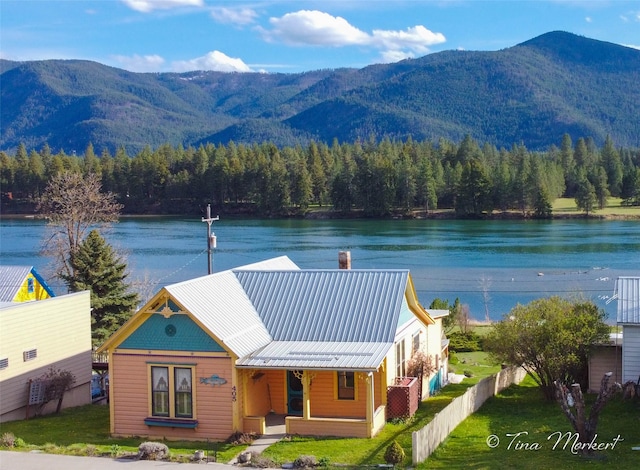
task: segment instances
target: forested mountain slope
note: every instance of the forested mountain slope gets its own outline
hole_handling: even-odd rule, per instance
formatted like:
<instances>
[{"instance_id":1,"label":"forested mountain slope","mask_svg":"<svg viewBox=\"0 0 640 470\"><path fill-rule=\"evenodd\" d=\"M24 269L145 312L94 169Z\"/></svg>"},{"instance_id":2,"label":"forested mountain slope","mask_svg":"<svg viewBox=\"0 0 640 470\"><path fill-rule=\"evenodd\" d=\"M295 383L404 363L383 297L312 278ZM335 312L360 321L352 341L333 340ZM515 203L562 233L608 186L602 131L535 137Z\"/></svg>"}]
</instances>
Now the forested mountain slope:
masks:
<instances>
[{"instance_id":1,"label":"forested mountain slope","mask_svg":"<svg viewBox=\"0 0 640 470\"><path fill-rule=\"evenodd\" d=\"M224 143L231 141L249 143L268 141L280 145L306 144L311 139L330 143L334 138L342 142L388 136L396 138L461 140L466 134L499 147L522 143L530 149L543 149L559 141L566 132L573 138L591 137L600 145L609 134L617 146L640 147L640 51L563 32L551 32L505 50L491 52L447 51L411 60L356 69L322 70L297 74L279 74L200 72L151 74L128 72L93 62L53 60L17 63L0 59L0 149L13 149L21 142L32 148L48 143L54 149L82 152L90 141L97 150L123 147L133 153L148 145L154 148L164 143L194 145L207 142Z\"/></svg>"}]
</instances>

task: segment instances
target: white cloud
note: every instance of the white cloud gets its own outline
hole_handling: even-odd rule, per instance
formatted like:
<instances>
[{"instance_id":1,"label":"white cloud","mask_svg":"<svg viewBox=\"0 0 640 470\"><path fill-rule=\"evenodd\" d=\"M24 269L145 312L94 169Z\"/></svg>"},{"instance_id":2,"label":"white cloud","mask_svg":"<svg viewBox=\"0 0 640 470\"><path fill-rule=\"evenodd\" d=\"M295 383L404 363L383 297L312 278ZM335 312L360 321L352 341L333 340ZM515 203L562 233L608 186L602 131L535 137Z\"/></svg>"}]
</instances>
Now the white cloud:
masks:
<instances>
[{"instance_id":1,"label":"white cloud","mask_svg":"<svg viewBox=\"0 0 640 470\"><path fill-rule=\"evenodd\" d=\"M248 66L239 58L232 58L221 52L216 50L208 53L204 56L185 61L176 61L171 64L171 69L176 72L184 72L198 70L229 72L252 72L252 69Z\"/></svg>"},{"instance_id":2,"label":"white cloud","mask_svg":"<svg viewBox=\"0 0 640 470\"><path fill-rule=\"evenodd\" d=\"M156 10L165 10L189 6L202 6L204 1L205 0L120 0L131 9L141 12L146 13Z\"/></svg>"},{"instance_id":3,"label":"white cloud","mask_svg":"<svg viewBox=\"0 0 640 470\"><path fill-rule=\"evenodd\" d=\"M407 49L419 53L427 53L429 46L436 44L444 43L446 39L442 33L434 33L421 25L411 27L404 31L373 30L372 42L385 49L392 50L398 50Z\"/></svg>"},{"instance_id":4,"label":"white cloud","mask_svg":"<svg viewBox=\"0 0 640 470\"><path fill-rule=\"evenodd\" d=\"M420 24L402 31L374 29L371 34L357 28L341 17L336 17L320 11L301 10L296 12L286 14L279 18L271 18L270 22L273 28L269 31L263 31L265 38L271 41L279 40L285 43L296 45L325 46L335 47L354 46L362 46L375 48L381 50L382 61L391 62L427 53L431 45L443 43L447 40L442 33L435 33Z\"/></svg>"},{"instance_id":5,"label":"white cloud","mask_svg":"<svg viewBox=\"0 0 640 470\"><path fill-rule=\"evenodd\" d=\"M593 19L592 21L592 18L587 16L586 18L585 16L585 21L588 23L592 23Z\"/></svg>"},{"instance_id":6,"label":"white cloud","mask_svg":"<svg viewBox=\"0 0 640 470\"><path fill-rule=\"evenodd\" d=\"M381 52L381 63L392 63L400 61L406 59L414 57L414 54L398 50L390 50Z\"/></svg>"},{"instance_id":7,"label":"white cloud","mask_svg":"<svg viewBox=\"0 0 640 470\"><path fill-rule=\"evenodd\" d=\"M273 29L267 33L268 39L279 39L286 43L300 45L342 46L364 44L370 43L370 38L366 33L351 25L343 17L335 17L324 12L303 10L292 13L288 13L279 18L270 18Z\"/></svg>"},{"instance_id":8,"label":"white cloud","mask_svg":"<svg viewBox=\"0 0 640 470\"><path fill-rule=\"evenodd\" d=\"M134 72L156 72L160 71L165 61L160 55L148 55L142 56L138 55L128 56L117 55L112 58L119 64L121 68Z\"/></svg>"},{"instance_id":9,"label":"white cloud","mask_svg":"<svg viewBox=\"0 0 640 470\"><path fill-rule=\"evenodd\" d=\"M233 8L217 7L211 9L211 16L220 23L228 23L240 25L245 25L253 23L258 15L255 10L248 8Z\"/></svg>"},{"instance_id":10,"label":"white cloud","mask_svg":"<svg viewBox=\"0 0 640 470\"><path fill-rule=\"evenodd\" d=\"M632 11L625 14L620 15L620 19L624 22L626 23L631 21L640 22L640 11Z\"/></svg>"}]
</instances>

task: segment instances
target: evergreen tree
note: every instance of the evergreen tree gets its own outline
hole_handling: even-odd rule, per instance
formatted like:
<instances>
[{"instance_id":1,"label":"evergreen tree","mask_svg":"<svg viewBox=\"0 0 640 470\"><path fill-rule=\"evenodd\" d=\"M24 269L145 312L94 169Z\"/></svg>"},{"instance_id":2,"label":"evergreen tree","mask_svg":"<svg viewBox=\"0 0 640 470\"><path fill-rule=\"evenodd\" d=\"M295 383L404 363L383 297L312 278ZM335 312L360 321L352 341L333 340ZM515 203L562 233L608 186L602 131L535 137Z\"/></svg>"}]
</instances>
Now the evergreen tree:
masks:
<instances>
[{"instance_id":1,"label":"evergreen tree","mask_svg":"<svg viewBox=\"0 0 640 470\"><path fill-rule=\"evenodd\" d=\"M70 260L74 274L61 276L71 291L76 292L90 289L91 294L92 320L92 342L94 346L100 345L131 316L139 300L137 293L130 291L130 287L125 281L128 275L126 271L127 264L115 253L113 249L101 236L97 230L92 230L87 237L80 245L77 251L71 255Z\"/></svg>"},{"instance_id":2,"label":"evergreen tree","mask_svg":"<svg viewBox=\"0 0 640 470\"><path fill-rule=\"evenodd\" d=\"M586 177L581 177L575 196L575 200L577 208L583 211L588 215L595 209L596 204L598 201L595 188Z\"/></svg>"}]
</instances>

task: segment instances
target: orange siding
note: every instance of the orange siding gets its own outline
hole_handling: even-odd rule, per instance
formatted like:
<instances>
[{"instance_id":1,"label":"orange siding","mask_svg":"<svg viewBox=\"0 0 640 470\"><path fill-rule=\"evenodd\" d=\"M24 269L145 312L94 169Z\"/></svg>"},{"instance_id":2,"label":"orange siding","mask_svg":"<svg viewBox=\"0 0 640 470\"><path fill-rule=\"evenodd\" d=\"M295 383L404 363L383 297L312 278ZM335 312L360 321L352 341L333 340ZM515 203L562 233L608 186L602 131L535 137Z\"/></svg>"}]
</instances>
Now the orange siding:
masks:
<instances>
[{"instance_id":1,"label":"orange siding","mask_svg":"<svg viewBox=\"0 0 640 470\"><path fill-rule=\"evenodd\" d=\"M355 381L356 391L357 395L355 400L338 400L336 396L336 372L318 372L311 385L310 397L311 403L311 417L327 417L364 418L366 415L366 382L360 378L362 374L356 374Z\"/></svg>"},{"instance_id":2,"label":"orange siding","mask_svg":"<svg viewBox=\"0 0 640 470\"><path fill-rule=\"evenodd\" d=\"M232 414L232 405L231 360L227 358L215 358L191 356L178 357L174 356L132 355L117 353L112 356L110 386L113 405L114 434L120 436L143 436L152 438L183 439L203 440L208 439L225 439L233 433ZM188 429L165 427L151 427L144 424L144 419L149 417L149 399L148 362L196 364L194 381L195 393L194 399L195 409L195 418L199 423L196 429ZM226 384L214 386L200 383L200 378L210 377L213 373L228 380Z\"/></svg>"},{"instance_id":3,"label":"orange siding","mask_svg":"<svg viewBox=\"0 0 640 470\"><path fill-rule=\"evenodd\" d=\"M266 372L265 377L269 386L268 390L271 406L277 414L287 414L286 381L286 371L280 370L271 370Z\"/></svg>"}]
</instances>

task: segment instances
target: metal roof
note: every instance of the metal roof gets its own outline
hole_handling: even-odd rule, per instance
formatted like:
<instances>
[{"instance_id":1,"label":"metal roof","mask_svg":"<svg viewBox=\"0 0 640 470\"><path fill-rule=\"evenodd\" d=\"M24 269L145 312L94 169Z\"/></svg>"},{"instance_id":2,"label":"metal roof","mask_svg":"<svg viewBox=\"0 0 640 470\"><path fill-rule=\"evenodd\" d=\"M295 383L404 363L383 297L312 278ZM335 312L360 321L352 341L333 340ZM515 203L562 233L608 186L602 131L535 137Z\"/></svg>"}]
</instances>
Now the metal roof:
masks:
<instances>
[{"instance_id":1,"label":"metal roof","mask_svg":"<svg viewBox=\"0 0 640 470\"><path fill-rule=\"evenodd\" d=\"M164 289L217 338L239 357L237 363L239 367L365 370L376 370L393 344L401 313L408 311L405 293L409 280L409 270L301 270L285 256L171 285Z\"/></svg>"},{"instance_id":2,"label":"metal roof","mask_svg":"<svg viewBox=\"0 0 640 470\"><path fill-rule=\"evenodd\" d=\"M170 295L198 320L220 341L229 348L232 352L241 357L269 343L272 339L240 285L232 272L226 271L165 287Z\"/></svg>"},{"instance_id":3,"label":"metal roof","mask_svg":"<svg viewBox=\"0 0 640 470\"><path fill-rule=\"evenodd\" d=\"M237 366L251 368L309 369L354 370L366 370L373 371L377 369L394 343L330 342L302 341L276 341L257 351L236 361Z\"/></svg>"},{"instance_id":4,"label":"metal roof","mask_svg":"<svg viewBox=\"0 0 640 470\"><path fill-rule=\"evenodd\" d=\"M33 268L32 266L0 266L0 302L12 302L25 280Z\"/></svg>"},{"instance_id":5,"label":"metal roof","mask_svg":"<svg viewBox=\"0 0 640 470\"><path fill-rule=\"evenodd\" d=\"M235 271L236 275L263 322L275 341L365 342L393 343L395 333L403 303L409 272L405 270L299 270L295 271Z\"/></svg>"},{"instance_id":6,"label":"metal roof","mask_svg":"<svg viewBox=\"0 0 640 470\"><path fill-rule=\"evenodd\" d=\"M262 347L271 342L272 338L257 313L253 305L249 299L232 271L225 271L171 285L165 288L170 295L186 309L235 354L241 357ZM298 268L288 257L284 256L245 266L237 269L293 269Z\"/></svg>"},{"instance_id":7,"label":"metal roof","mask_svg":"<svg viewBox=\"0 0 640 470\"><path fill-rule=\"evenodd\" d=\"M617 322L621 323L640 324L640 277L619 277L616 281L614 296L617 300Z\"/></svg>"}]
</instances>

